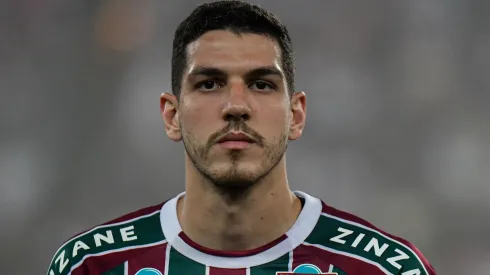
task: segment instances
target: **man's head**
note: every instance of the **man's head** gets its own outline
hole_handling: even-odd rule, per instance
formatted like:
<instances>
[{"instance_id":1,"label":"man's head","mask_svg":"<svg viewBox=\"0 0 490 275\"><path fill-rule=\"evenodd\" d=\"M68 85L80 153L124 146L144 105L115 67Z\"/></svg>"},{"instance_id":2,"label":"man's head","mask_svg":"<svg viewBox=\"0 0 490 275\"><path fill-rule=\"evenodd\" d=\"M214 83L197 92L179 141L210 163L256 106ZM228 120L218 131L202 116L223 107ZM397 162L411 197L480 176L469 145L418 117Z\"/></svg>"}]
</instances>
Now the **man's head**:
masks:
<instances>
[{"instance_id":1,"label":"man's head","mask_svg":"<svg viewBox=\"0 0 490 275\"><path fill-rule=\"evenodd\" d=\"M173 94L163 94L161 98L161 107L167 133L170 139L177 141L183 140L188 157L198 171L217 185L224 186L246 186L256 182L268 174L283 158L288 140L295 140L301 136L305 120L305 93L294 93L294 74L291 42L287 30L275 16L260 7L239 1L220 1L199 6L178 27L174 37L172 64L172 86Z\"/></svg>"},{"instance_id":2,"label":"man's head","mask_svg":"<svg viewBox=\"0 0 490 275\"><path fill-rule=\"evenodd\" d=\"M205 33L215 30L226 30L234 33L238 35L245 34L258 34L263 35L272 39L279 45L281 52L281 64L291 95L294 91L294 66L291 40L288 32L286 28L279 20L276 16L264 9L255 5L240 1L218 1L212 3L204 4L199 6L183 21L179 25L175 33L173 44L172 65L172 91L178 98L181 92L183 77L189 61L188 56L188 45L197 40Z\"/></svg>"}]
</instances>

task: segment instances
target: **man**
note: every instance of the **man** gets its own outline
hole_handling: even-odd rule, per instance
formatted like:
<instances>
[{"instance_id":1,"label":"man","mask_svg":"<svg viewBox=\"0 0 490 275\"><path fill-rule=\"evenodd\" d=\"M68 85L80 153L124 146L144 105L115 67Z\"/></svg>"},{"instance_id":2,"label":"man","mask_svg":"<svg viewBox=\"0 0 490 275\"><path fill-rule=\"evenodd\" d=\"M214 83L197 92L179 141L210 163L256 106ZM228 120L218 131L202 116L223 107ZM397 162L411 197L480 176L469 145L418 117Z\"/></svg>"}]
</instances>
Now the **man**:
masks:
<instances>
[{"instance_id":1,"label":"man","mask_svg":"<svg viewBox=\"0 0 490 275\"><path fill-rule=\"evenodd\" d=\"M172 71L172 94L164 93L161 97L161 112L168 137L174 141L182 141L185 149L185 192L164 203L143 209L96 227L69 240L56 252L48 271L48 275L109 275L222 275L328 274L351 275L401 274L406 275L434 275L435 271L418 250L409 242L385 233L362 219L330 207L318 199L302 192L292 192L288 185L285 153L288 142L300 138L305 125L306 113L306 97L304 92L294 92L294 74L291 42L287 30L274 15L259 7L239 1L221 1L199 6L181 23L176 31L173 46Z\"/></svg>"}]
</instances>

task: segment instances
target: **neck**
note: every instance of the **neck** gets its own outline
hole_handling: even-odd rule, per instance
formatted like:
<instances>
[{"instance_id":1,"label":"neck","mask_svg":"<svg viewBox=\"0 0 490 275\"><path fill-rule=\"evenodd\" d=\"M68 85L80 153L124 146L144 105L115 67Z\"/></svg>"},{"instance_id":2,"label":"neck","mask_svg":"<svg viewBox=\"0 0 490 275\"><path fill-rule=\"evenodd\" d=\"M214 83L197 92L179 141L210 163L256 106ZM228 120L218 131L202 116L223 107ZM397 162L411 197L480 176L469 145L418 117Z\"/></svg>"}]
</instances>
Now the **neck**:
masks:
<instances>
[{"instance_id":1,"label":"neck","mask_svg":"<svg viewBox=\"0 0 490 275\"><path fill-rule=\"evenodd\" d=\"M250 187L237 191L230 192L216 187L191 167L187 170L186 179L186 195L178 203L177 210L180 223L185 234L191 239L198 244L211 249L226 251L240 251L254 249L265 245L279 238L292 227L301 209L301 201L290 191L287 179L284 159L265 177L258 183Z\"/></svg>"}]
</instances>

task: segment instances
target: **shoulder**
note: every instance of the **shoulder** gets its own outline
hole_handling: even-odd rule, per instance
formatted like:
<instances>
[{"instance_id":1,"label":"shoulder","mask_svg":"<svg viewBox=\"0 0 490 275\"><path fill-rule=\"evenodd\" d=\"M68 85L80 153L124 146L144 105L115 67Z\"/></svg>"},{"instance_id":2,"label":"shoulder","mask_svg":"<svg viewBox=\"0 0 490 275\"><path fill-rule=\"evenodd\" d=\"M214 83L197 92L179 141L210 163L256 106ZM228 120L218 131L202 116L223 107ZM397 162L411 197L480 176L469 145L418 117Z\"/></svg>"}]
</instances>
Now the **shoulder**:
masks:
<instances>
[{"instance_id":1,"label":"shoulder","mask_svg":"<svg viewBox=\"0 0 490 275\"><path fill-rule=\"evenodd\" d=\"M160 209L164 203L144 208L133 212L92 228L76 235L64 243L56 252L50 264L48 271L48 275L65 275L70 274L76 269L89 262L92 269L97 269L100 265L103 268L111 268L120 264L127 260L134 253L140 249L154 246L164 242L164 238L160 224ZM103 270L97 270L102 274Z\"/></svg>"},{"instance_id":2,"label":"shoulder","mask_svg":"<svg viewBox=\"0 0 490 275\"><path fill-rule=\"evenodd\" d=\"M317 225L310 237L306 240L307 244L315 246L333 253L340 254L347 256L355 261L360 261L376 266L388 274L435 275L435 271L428 261L418 249L413 244L402 238L390 234L378 228L369 222L352 214L334 208L323 203L322 213L320 217Z\"/></svg>"}]
</instances>

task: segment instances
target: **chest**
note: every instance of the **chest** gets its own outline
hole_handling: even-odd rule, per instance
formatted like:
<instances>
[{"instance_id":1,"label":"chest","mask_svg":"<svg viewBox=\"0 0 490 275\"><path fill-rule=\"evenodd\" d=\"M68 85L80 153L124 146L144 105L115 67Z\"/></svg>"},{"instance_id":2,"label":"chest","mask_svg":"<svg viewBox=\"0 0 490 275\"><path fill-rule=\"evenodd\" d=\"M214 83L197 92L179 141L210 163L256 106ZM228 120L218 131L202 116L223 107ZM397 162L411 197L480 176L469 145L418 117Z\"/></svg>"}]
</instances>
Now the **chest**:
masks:
<instances>
[{"instance_id":1,"label":"chest","mask_svg":"<svg viewBox=\"0 0 490 275\"><path fill-rule=\"evenodd\" d=\"M268 255L256 255L239 259L233 258L222 258L190 259L174 249L166 247L165 251L153 250L145 254L139 255L129 260L115 268L102 275L180 275L184 274L201 275L275 275L298 274L327 274L348 275L333 264L327 259L319 257L310 251L304 250L295 250L271 261L258 265L247 267L247 260L254 261L253 257L265 257ZM240 267L236 265L237 261L244 262L243 266ZM234 266L234 268L223 268L227 266ZM209 265L201 264L206 261Z\"/></svg>"}]
</instances>

